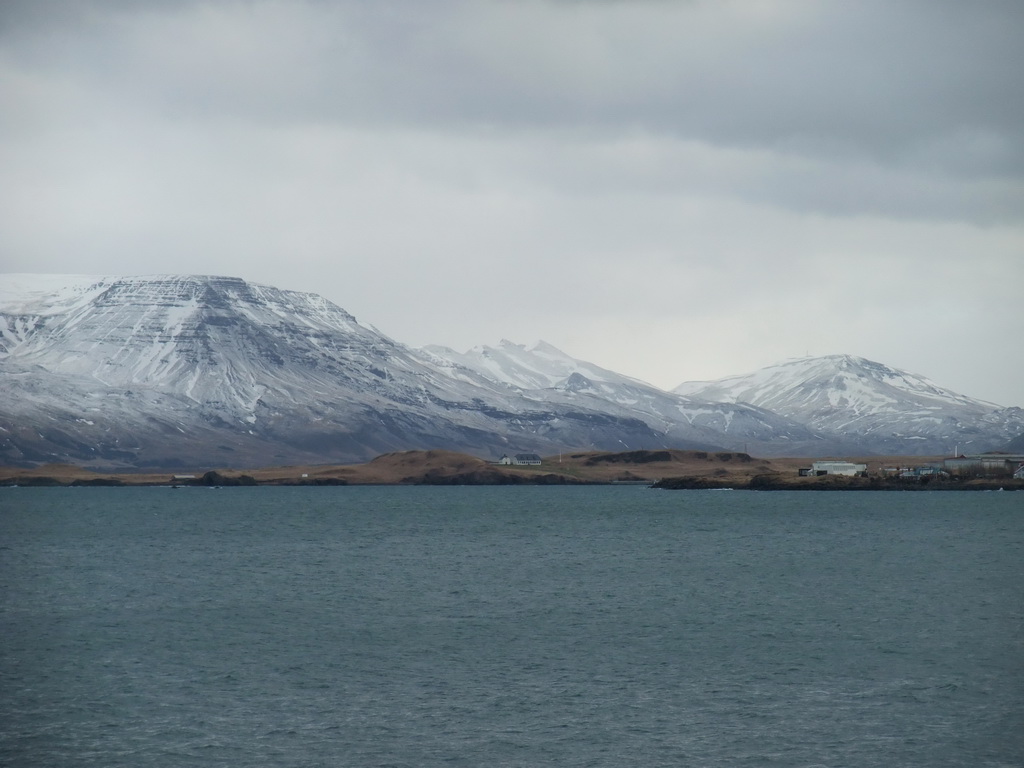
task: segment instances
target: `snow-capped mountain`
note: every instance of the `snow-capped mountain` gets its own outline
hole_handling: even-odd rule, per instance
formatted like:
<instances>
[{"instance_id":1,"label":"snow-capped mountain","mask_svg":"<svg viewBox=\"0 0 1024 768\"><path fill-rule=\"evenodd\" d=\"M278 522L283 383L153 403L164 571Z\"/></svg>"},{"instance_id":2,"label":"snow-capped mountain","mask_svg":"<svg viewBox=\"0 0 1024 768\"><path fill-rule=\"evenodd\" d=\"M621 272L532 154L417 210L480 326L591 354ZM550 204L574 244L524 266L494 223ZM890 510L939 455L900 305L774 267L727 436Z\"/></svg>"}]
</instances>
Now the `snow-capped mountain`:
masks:
<instances>
[{"instance_id":1,"label":"snow-capped mountain","mask_svg":"<svg viewBox=\"0 0 1024 768\"><path fill-rule=\"evenodd\" d=\"M363 461L386 451L441 447L495 458L505 452L653 448L744 449L763 456L874 453L936 453L999 447L1024 431L1024 414L948 392L918 377L857 358L825 358L778 365L749 376L689 384L672 393L570 356L543 342L527 347L506 342L461 354L438 346L416 351L366 326L323 297L248 283L237 278L198 276L104 277L2 275L0 289L0 461L17 465L61 461L97 467L211 467Z\"/></svg>"},{"instance_id":2,"label":"snow-capped mountain","mask_svg":"<svg viewBox=\"0 0 1024 768\"><path fill-rule=\"evenodd\" d=\"M504 339L496 346L477 346L464 353L459 353L447 347L433 345L422 348L425 352L441 359L476 371L493 381L526 390L551 388L562 384L575 373L593 382L617 384L651 386L637 380L571 357L547 342L539 341L529 346L514 343Z\"/></svg>"},{"instance_id":3,"label":"snow-capped mountain","mask_svg":"<svg viewBox=\"0 0 1024 768\"><path fill-rule=\"evenodd\" d=\"M664 436L666 444L679 448L703 448L710 444L767 455L799 455L830 450L837 445L799 423L767 410L743 403L723 403L669 393L641 381L572 357L542 340L526 347L503 339L497 347L478 346L463 354L439 345L427 347L422 351L443 371L470 370L496 383L517 389L532 398L552 403L592 408L626 417L639 417Z\"/></svg>"},{"instance_id":4,"label":"snow-capped mountain","mask_svg":"<svg viewBox=\"0 0 1024 768\"><path fill-rule=\"evenodd\" d=\"M192 276L58 279L7 275L0 296L0 379L6 396L0 404L1 455L9 462L70 461L137 466L215 464L220 466L365 460L388 450L443 447L489 455L510 450L555 451L566 446L617 448L655 443L661 437L640 419L573 407L553 407L463 369L459 378L439 371L414 351L363 325L345 311L318 296L251 284L235 278Z\"/></svg>"},{"instance_id":5,"label":"snow-capped mountain","mask_svg":"<svg viewBox=\"0 0 1024 768\"><path fill-rule=\"evenodd\" d=\"M725 402L752 404L800 422L823 434L839 435L862 446L864 452L938 454L956 450L976 452L997 448L1024 430L1024 411L1019 408L1005 408L944 389L923 377L848 354L791 360L750 373L708 382L687 382L673 389L678 394Z\"/></svg>"}]
</instances>

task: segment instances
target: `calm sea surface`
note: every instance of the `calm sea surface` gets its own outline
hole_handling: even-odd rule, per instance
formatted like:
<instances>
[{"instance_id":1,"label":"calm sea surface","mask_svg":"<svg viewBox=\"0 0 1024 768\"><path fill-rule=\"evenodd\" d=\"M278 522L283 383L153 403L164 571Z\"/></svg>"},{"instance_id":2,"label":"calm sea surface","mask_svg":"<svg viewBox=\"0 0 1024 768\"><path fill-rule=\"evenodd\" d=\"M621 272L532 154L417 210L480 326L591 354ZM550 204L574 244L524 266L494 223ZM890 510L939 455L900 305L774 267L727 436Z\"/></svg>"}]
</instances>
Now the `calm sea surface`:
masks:
<instances>
[{"instance_id":1,"label":"calm sea surface","mask_svg":"<svg viewBox=\"0 0 1024 768\"><path fill-rule=\"evenodd\" d=\"M839 493L665 492L643 488L345 487L201 489L0 489L0 764L7 766L232 766L851 766L1014 766L1024 765L1024 493Z\"/></svg>"}]
</instances>

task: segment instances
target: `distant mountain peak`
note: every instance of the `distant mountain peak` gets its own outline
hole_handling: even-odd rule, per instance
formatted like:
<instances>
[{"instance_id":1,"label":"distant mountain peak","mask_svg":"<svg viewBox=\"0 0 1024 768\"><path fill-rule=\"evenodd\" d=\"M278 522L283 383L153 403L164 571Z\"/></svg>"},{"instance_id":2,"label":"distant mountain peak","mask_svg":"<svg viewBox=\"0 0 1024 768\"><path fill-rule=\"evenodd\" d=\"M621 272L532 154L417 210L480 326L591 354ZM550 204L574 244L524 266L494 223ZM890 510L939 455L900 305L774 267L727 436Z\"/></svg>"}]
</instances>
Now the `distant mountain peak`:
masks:
<instances>
[{"instance_id":1,"label":"distant mountain peak","mask_svg":"<svg viewBox=\"0 0 1024 768\"><path fill-rule=\"evenodd\" d=\"M593 382L578 372L573 372L559 387L567 391L575 392L594 391L595 387Z\"/></svg>"},{"instance_id":2,"label":"distant mountain peak","mask_svg":"<svg viewBox=\"0 0 1024 768\"><path fill-rule=\"evenodd\" d=\"M920 441L921 450L943 453L965 438L957 438L966 430L987 444L1003 433L1011 433L1017 418L1013 411L942 388L924 377L853 355L832 355L791 359L747 374L726 377L716 381L688 382L673 389L678 394L725 402L745 402L786 416L821 431L849 437L874 445L872 452L908 452L904 446L908 440Z\"/></svg>"},{"instance_id":3,"label":"distant mountain peak","mask_svg":"<svg viewBox=\"0 0 1024 768\"><path fill-rule=\"evenodd\" d=\"M538 340L533 343L525 347L526 351L534 353L539 353L552 355L562 357L569 357L565 352L553 345L543 340Z\"/></svg>"}]
</instances>

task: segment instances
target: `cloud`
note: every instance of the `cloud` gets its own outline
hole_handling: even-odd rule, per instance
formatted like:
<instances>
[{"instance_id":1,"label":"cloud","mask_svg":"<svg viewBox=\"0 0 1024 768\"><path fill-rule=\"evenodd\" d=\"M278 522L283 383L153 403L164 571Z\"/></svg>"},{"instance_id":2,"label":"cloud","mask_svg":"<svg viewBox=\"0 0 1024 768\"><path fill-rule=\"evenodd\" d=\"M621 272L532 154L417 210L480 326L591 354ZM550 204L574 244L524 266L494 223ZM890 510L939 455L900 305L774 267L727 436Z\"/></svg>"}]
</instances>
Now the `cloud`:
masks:
<instances>
[{"instance_id":1,"label":"cloud","mask_svg":"<svg viewBox=\"0 0 1024 768\"><path fill-rule=\"evenodd\" d=\"M1010 327L1024 319L1012 290L1022 276L1024 193L1021 7L1018 3L886 2L492 2L124 2L88 0L81 3L5 3L0 12L0 173L0 258L5 269L103 273L216 272L322 293L402 341L466 346L495 340L544 338L579 356L668 387L682 380L735 373L799 353L851 352L921 372L979 396L1024 404L1024 372L991 344L974 345L964 327L994 318ZM963 378L949 354L950 345L1004 359Z\"/></svg>"},{"instance_id":2,"label":"cloud","mask_svg":"<svg viewBox=\"0 0 1024 768\"><path fill-rule=\"evenodd\" d=\"M45 53L58 69L74 63L83 76L136 98L189 111L240 115L248 119L325 119L431 125L586 126L633 127L712 142L851 151L891 157L923 140L986 126L996 137L1013 137L1024 113L1017 74L1023 58L1016 41L1024 11L1015 3L989 3L982 9L944 2L825 4L806 2L727 2L546 3L542 2L325 3L241 2L211 3L87 3L93 13L77 12L78 24L39 31L14 48Z\"/></svg>"}]
</instances>

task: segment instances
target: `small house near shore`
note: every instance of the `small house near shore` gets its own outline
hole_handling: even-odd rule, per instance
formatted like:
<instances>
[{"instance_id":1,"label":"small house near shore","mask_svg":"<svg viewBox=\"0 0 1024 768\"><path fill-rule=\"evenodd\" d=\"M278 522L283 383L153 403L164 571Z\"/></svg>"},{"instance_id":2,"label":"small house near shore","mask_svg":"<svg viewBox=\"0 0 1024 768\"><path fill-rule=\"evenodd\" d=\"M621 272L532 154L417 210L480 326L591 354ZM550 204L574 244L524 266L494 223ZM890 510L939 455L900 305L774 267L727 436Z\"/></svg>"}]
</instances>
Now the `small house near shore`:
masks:
<instances>
[{"instance_id":1,"label":"small house near shore","mask_svg":"<svg viewBox=\"0 0 1024 768\"><path fill-rule=\"evenodd\" d=\"M504 455L498 460L497 464L502 465L526 466L529 465L541 465L542 461L539 455L534 453L519 453L511 457Z\"/></svg>"}]
</instances>

